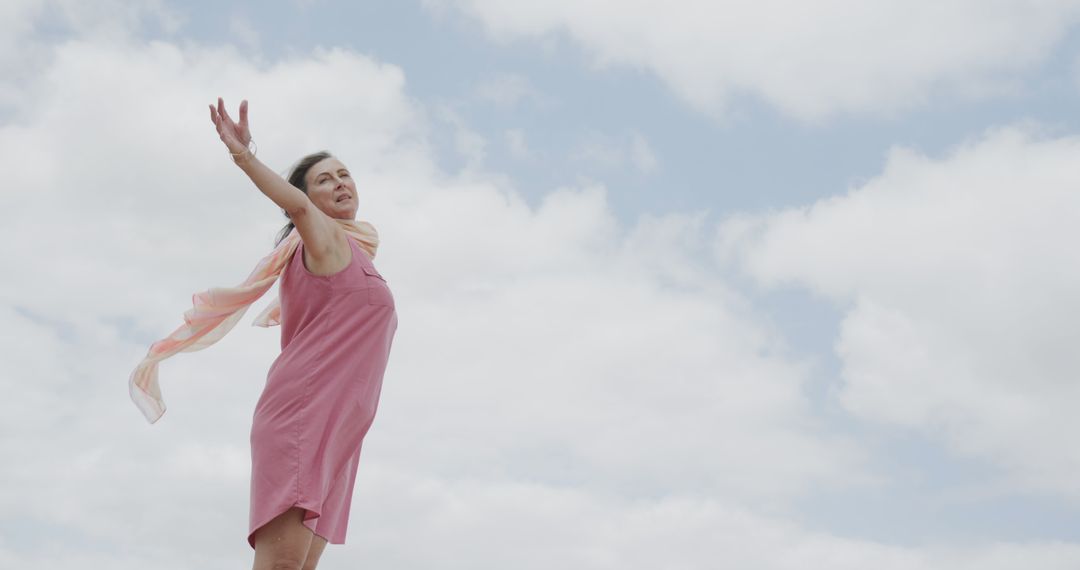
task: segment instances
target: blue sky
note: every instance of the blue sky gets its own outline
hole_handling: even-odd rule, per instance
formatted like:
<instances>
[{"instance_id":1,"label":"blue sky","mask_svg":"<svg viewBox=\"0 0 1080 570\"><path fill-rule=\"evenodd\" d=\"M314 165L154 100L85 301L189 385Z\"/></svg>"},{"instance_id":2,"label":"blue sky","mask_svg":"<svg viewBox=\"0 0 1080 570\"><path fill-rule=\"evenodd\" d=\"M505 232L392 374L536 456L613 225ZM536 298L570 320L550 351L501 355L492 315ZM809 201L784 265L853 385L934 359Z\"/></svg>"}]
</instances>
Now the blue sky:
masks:
<instances>
[{"instance_id":1,"label":"blue sky","mask_svg":"<svg viewBox=\"0 0 1080 570\"><path fill-rule=\"evenodd\" d=\"M184 19L179 37L215 43L226 41L265 61L305 53L317 47L345 47L406 69L409 94L431 104L447 104L466 119L469 127L491 140L487 160L499 171L514 174L515 188L534 200L553 187L574 182L580 175L601 178L614 189L610 199L618 214L631 218L642 212L706 210L718 215L730 210L780 208L830 196L878 173L890 146L910 146L935 156L992 126L1031 120L1065 130L1076 128L1073 33L1042 61L1014 76L1025 92L973 101L949 95L892 115L849 116L810 125L790 118L752 96L740 97L728 119L712 120L672 97L671 90L649 73L622 67L595 69L580 46L558 33L543 45L521 40L493 42L479 23L459 13L426 8L418 2L341 4L317 2L278 2L272 10L242 3L193 3L178 11ZM617 137L629 131L642 133L659 156L663 167L647 176L564 162L573 147L592 132ZM504 76L522 77L543 101L501 106L477 100L477 88ZM524 164L510 157L501 136L508 129L522 129L547 160ZM253 46L229 30L239 22L257 34ZM453 169L463 165L452 149L443 149L444 166ZM409 70L436 69L432 74Z\"/></svg>"},{"instance_id":2,"label":"blue sky","mask_svg":"<svg viewBox=\"0 0 1080 570\"><path fill-rule=\"evenodd\" d=\"M0 138L14 238L0 250L15 273L0 288L6 333L1 452L14 460L0 471L0 527L0 566L52 568L80 559L117 568L246 562L247 430L265 371L276 354L277 332L241 326L211 350L176 357L161 369L169 414L148 427L126 396L125 378L152 340L173 330L192 292L242 280L284 220L229 164L205 115L205 104L222 94L233 108L246 96L262 159L281 172L303 153L329 147L358 173L364 218L381 230L380 266L397 298L402 321L378 418L365 445L347 545L329 550L322 567L715 568L718 557L739 568L1073 568L1080 563L1080 454L1073 449L1077 324L1077 184L1080 2L800 2L522 3L488 1L207 3L26 1L14 2L0 32Z\"/></svg>"}]
</instances>

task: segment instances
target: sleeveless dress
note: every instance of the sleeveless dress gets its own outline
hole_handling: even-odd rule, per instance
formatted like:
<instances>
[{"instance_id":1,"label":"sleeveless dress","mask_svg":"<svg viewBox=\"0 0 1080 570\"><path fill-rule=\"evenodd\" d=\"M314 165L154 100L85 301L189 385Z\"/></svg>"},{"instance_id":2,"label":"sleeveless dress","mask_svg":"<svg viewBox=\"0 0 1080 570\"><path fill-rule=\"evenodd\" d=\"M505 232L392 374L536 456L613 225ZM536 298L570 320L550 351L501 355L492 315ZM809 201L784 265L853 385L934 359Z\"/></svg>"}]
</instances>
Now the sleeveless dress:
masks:
<instances>
[{"instance_id":1,"label":"sleeveless dress","mask_svg":"<svg viewBox=\"0 0 1080 570\"><path fill-rule=\"evenodd\" d=\"M248 543L254 548L254 531L295 505L305 509L303 524L332 544L344 544L354 484L362 442L375 416L385 370L397 324L394 300L388 287L365 251L350 237L352 259L345 269L328 276L313 275L304 265L302 243L281 275L279 295L281 303L281 352L268 371L265 388L255 408L250 439L252 463Z\"/></svg>"}]
</instances>

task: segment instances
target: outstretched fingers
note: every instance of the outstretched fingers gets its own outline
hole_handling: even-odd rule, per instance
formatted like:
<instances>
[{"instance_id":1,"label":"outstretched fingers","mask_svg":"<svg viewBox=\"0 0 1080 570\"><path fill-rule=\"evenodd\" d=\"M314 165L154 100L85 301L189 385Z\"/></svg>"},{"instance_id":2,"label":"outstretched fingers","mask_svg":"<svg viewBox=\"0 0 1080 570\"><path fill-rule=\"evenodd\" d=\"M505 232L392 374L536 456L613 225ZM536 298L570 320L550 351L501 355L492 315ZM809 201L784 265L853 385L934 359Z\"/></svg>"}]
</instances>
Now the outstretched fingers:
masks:
<instances>
[{"instance_id":1,"label":"outstretched fingers","mask_svg":"<svg viewBox=\"0 0 1080 570\"><path fill-rule=\"evenodd\" d=\"M241 101L239 114L240 120L239 124L233 121L227 112L223 98L218 97L216 105L209 104L210 117L221 139L228 147L232 148L238 145L245 146L250 139L250 134L248 128L248 105L246 100Z\"/></svg>"},{"instance_id":2,"label":"outstretched fingers","mask_svg":"<svg viewBox=\"0 0 1080 570\"><path fill-rule=\"evenodd\" d=\"M224 119L227 125L231 125L235 124L232 119L229 115L226 108L222 98L219 97L218 102L218 112L220 116Z\"/></svg>"}]
</instances>

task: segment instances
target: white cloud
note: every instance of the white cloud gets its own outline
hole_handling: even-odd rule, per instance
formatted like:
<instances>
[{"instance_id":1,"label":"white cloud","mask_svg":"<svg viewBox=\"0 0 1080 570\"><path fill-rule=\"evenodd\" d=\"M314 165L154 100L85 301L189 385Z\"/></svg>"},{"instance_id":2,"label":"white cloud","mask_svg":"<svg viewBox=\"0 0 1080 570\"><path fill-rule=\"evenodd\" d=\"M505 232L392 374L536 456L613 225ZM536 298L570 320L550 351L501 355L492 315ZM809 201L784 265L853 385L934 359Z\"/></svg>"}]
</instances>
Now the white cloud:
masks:
<instances>
[{"instance_id":1,"label":"white cloud","mask_svg":"<svg viewBox=\"0 0 1080 570\"><path fill-rule=\"evenodd\" d=\"M631 162L639 172L646 173L652 173L658 168L659 162L647 140L639 133L633 133L631 136L629 153Z\"/></svg>"},{"instance_id":2,"label":"white cloud","mask_svg":"<svg viewBox=\"0 0 1080 570\"><path fill-rule=\"evenodd\" d=\"M506 143L512 157L519 160L527 160L532 158L533 154L529 147L523 130L519 129L509 129L505 131Z\"/></svg>"},{"instance_id":3,"label":"white cloud","mask_svg":"<svg viewBox=\"0 0 1080 570\"><path fill-rule=\"evenodd\" d=\"M812 206L736 221L721 228L720 250L767 285L804 285L832 299L846 311L835 349L843 362L844 386L839 396L847 409L867 419L918 429L941 438L959 452L989 460L1006 469L1014 487L1079 500L1080 486L1073 475L1080 467L1080 456L1070 436L1080 428L1073 405L1080 396L1080 356L1073 346L1079 337L1080 254L1074 245L1080 240L1080 197L1075 166L1080 147L1078 138L1043 138L1021 128L997 130L937 161L903 149L894 150L883 175L843 196L820 201Z\"/></svg>"},{"instance_id":4,"label":"white cloud","mask_svg":"<svg viewBox=\"0 0 1080 570\"><path fill-rule=\"evenodd\" d=\"M60 547L28 551L13 546L1 556L48 565L77 557L88 541L129 566L200 566L204 557L248 557L245 533L247 490L243 470L251 411L277 346L276 332L242 326L210 350L177 356L162 367L163 390L171 409L160 423L148 427L126 395L126 378L151 341L173 329L195 290L240 281L269 246L283 218L230 164L210 123L205 104L221 93L234 110L241 96L250 97L252 128L263 160L281 170L302 154L327 146L345 159L361 183L361 218L374 221L385 238L378 261L399 299L401 323L377 425L365 449L365 469L392 468L454 487L473 481L483 497L532 482L547 496L595 497L598 506L534 507L539 521L583 508L614 508L596 520L618 520L627 503L676 494L686 500L775 507L819 484L842 484L867 478L853 444L820 431L802 394L803 366L769 354L770 334L747 319L733 294L713 276L673 286L671 276L703 271L676 254L662 264L643 263L643 253L703 243L702 230L681 234L660 220L625 229L613 219L601 187L564 188L548 194L537 209L468 168L460 177L436 169L426 141L425 111L407 97L401 70L344 50L326 50L258 67L232 49L153 43L121 45L89 39L60 43L26 92L19 123L0 126L0 164L10 175L4 190L12 239L0 244L0 258L13 270L0 284L6 339L0 355L9 372L0 379L6 393L0 453L9 459L0 473L2 513L33 514L40 528L72 535ZM488 524L512 531L523 504ZM144 554L120 554L131 542L145 546ZM124 84L100 80L123 73ZM338 89L309 89L331 81Z\"/></svg>"},{"instance_id":5,"label":"white cloud","mask_svg":"<svg viewBox=\"0 0 1080 570\"><path fill-rule=\"evenodd\" d=\"M48 68L53 54L52 46L59 41L92 38L97 42L121 45L130 40L142 29L155 29L166 36L174 34L182 27L185 18L159 0L6 0L0 4L0 113L19 110L32 103L23 99L30 96L23 87L43 70Z\"/></svg>"},{"instance_id":6,"label":"white cloud","mask_svg":"<svg viewBox=\"0 0 1080 570\"><path fill-rule=\"evenodd\" d=\"M135 31L149 23L167 33L175 33L182 24L183 18L159 0L96 0L89 2L78 0L7 0L0 5L0 49L0 66L21 71L37 69L41 62L39 58L47 56L49 39L36 32L43 28L48 29L53 41L59 35L82 38L92 37L99 41L122 41L131 37Z\"/></svg>"},{"instance_id":7,"label":"white cloud","mask_svg":"<svg viewBox=\"0 0 1080 570\"><path fill-rule=\"evenodd\" d=\"M686 0L665 3L555 0L543 3L484 0L429 0L426 4L444 9L448 4L477 19L498 40L539 39L561 34L582 47L596 65L648 69L694 107L713 115L725 115L733 98L746 94L762 98L785 113L807 121L821 120L840 113L889 113L917 106L939 94L967 97L999 93L1012 88L1013 73L1041 63L1080 15L1080 4L1072 0L1004 0L990 3L979 0L888 0L869 3L858 0L831 0L824 2L737 0L714 1Z\"/></svg>"},{"instance_id":8,"label":"white cloud","mask_svg":"<svg viewBox=\"0 0 1080 570\"><path fill-rule=\"evenodd\" d=\"M195 290L240 281L268 247L283 218L228 162L204 106L219 93L234 107L242 95L251 98L252 129L265 162L281 170L302 154L327 146L349 163L361 186L361 218L375 222L384 240L377 263L396 294L401 319L376 425L365 444L348 547L328 550L327 561L349 559L348 566L437 567L450 557L471 568L539 567L712 568L721 556L744 567L799 568L814 559L831 568L994 568L978 550L926 551L829 536L790 521L791 500L823 486L859 485L874 477L856 443L823 430L803 394L807 365L785 358L776 338L712 269L696 260L707 239L701 214L646 217L628 228L613 218L602 186L569 187L552 191L535 208L473 168L451 174L434 167L423 106L408 97L402 70L346 50L326 50L258 66L233 49L156 42L121 44L89 38L58 44L35 81L23 85L17 122L0 125L0 166L9 175L0 195L6 198L9 239L0 244L0 258L10 270L0 282L0 361L5 362L0 405L0 524L22 534L0 538L0 563L16 567L192 568L248 563L246 452L252 410L277 347L277 332L242 326L209 350L177 356L162 366L163 388L170 410L162 421L149 427L127 397L126 377L152 340L173 329ZM1008 554L1067 568L1079 558L1073 545L1037 544L994 546ZM126 83L100 81L123 72Z\"/></svg>"},{"instance_id":9,"label":"white cloud","mask_svg":"<svg viewBox=\"0 0 1080 570\"><path fill-rule=\"evenodd\" d=\"M580 162L606 170L613 170L623 166L626 158L624 149L610 138L593 134L589 139L582 142L572 151L571 159Z\"/></svg>"},{"instance_id":10,"label":"white cloud","mask_svg":"<svg viewBox=\"0 0 1080 570\"><path fill-rule=\"evenodd\" d=\"M474 170L482 167L486 157L487 138L467 125L466 121L458 112L448 105L440 105L436 111L436 118L449 126L453 134L454 148L460 157L465 160L467 167Z\"/></svg>"},{"instance_id":11,"label":"white cloud","mask_svg":"<svg viewBox=\"0 0 1080 570\"><path fill-rule=\"evenodd\" d=\"M628 166L642 174L654 173L659 167L659 161L645 137L637 132L626 132L619 136L596 132L592 132L585 135L575 148L571 152L570 159L577 162L605 171L620 170Z\"/></svg>"},{"instance_id":12,"label":"white cloud","mask_svg":"<svg viewBox=\"0 0 1080 570\"><path fill-rule=\"evenodd\" d=\"M0 64L6 68L18 62L26 54L21 54L17 48L32 34L34 21L38 18L44 7L42 2L35 0L11 0L0 4L0 49Z\"/></svg>"},{"instance_id":13,"label":"white cloud","mask_svg":"<svg viewBox=\"0 0 1080 570\"><path fill-rule=\"evenodd\" d=\"M183 17L160 0L96 0L89 2L78 0L47 0L42 2L47 8L47 14L56 14L72 33L81 38L93 37L96 41L109 42L127 39L137 31L145 28L149 24L155 25L167 33L175 33L183 23Z\"/></svg>"},{"instance_id":14,"label":"white cloud","mask_svg":"<svg viewBox=\"0 0 1080 570\"><path fill-rule=\"evenodd\" d=\"M962 548L915 548L884 545L809 532L796 525L717 501L675 497L624 503L605 496L529 483L482 485L464 481L451 483L379 467L368 472L366 482L382 492L370 494L366 509L389 513L413 530L408 534L398 534L386 529L398 527L397 521L366 520L360 533L363 537L359 548L395 568L412 568L430 565L424 550L434 550L465 568L616 568L647 569L662 568L711 569L722 567L777 570L882 568L892 570L1010 570L1028 566L1056 570L1070 570L1080 559L1080 548L1068 544L1035 542L1022 545L972 545ZM417 543L428 545L428 549L410 548Z\"/></svg>"},{"instance_id":15,"label":"white cloud","mask_svg":"<svg viewBox=\"0 0 1080 570\"><path fill-rule=\"evenodd\" d=\"M238 13L234 13L229 20L229 31L231 36L235 38L247 48L253 50L257 50L261 45L260 35L251 22L245 15Z\"/></svg>"},{"instance_id":16,"label":"white cloud","mask_svg":"<svg viewBox=\"0 0 1080 570\"><path fill-rule=\"evenodd\" d=\"M513 108L523 103L544 104L548 103L548 98L541 94L532 84L527 77L517 74L500 74L481 82L476 88L476 96L481 100L505 108Z\"/></svg>"}]
</instances>

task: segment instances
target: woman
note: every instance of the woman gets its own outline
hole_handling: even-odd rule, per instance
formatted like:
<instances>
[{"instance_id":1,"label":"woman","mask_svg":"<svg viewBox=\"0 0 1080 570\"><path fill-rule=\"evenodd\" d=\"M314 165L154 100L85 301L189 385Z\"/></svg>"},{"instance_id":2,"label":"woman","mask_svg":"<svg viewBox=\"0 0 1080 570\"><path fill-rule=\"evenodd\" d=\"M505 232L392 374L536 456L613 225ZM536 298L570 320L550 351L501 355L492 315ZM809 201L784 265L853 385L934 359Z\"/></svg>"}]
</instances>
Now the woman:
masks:
<instances>
[{"instance_id":1,"label":"woman","mask_svg":"<svg viewBox=\"0 0 1080 570\"><path fill-rule=\"evenodd\" d=\"M236 163L262 192L284 210L290 221L283 232L282 239L295 228L302 240L281 278L282 352L269 370L266 386L255 411L251 435L252 457L251 517L248 541L255 549L255 568L314 568L327 542L343 544L361 443L375 415L383 375L397 323L392 294L366 254L336 220L354 221L359 206L356 185L344 163L324 152L302 158L286 181L258 160L249 150L250 138L246 100L241 103L239 124L232 122L220 97L216 109L210 105L211 120Z\"/></svg>"},{"instance_id":2,"label":"woman","mask_svg":"<svg viewBox=\"0 0 1080 570\"><path fill-rule=\"evenodd\" d=\"M239 124L233 122L219 97L217 107L210 106L211 119L234 160L258 188L285 212L290 221L278 241L296 230L302 240L280 279L282 352L270 368L264 390L255 411L251 435L252 457L251 515L248 541L255 549L255 568L295 568L314 569L327 542L343 544L362 440L374 418L384 372L397 322L392 295L367 254L346 232L339 220L354 221L359 204L355 182L343 163L328 153L317 153L304 158L294 168L287 182L249 152L250 139L246 100L240 104Z\"/></svg>"},{"instance_id":3,"label":"woman","mask_svg":"<svg viewBox=\"0 0 1080 570\"><path fill-rule=\"evenodd\" d=\"M132 398L152 423L166 410L157 383L157 362L178 352L205 348L226 334L249 306L280 276L280 306L273 304L255 322L260 325L281 324L281 353L269 369L265 387L255 409L251 434L252 470L248 543L255 549L254 570L288 568L314 569L327 543L344 544L352 494L362 441L374 417L397 320L393 296L372 261L378 241L373 226L354 220L359 205L355 181L343 163L325 151L301 159L286 181L258 160L249 148L251 142L246 101L240 104L239 123L232 121L221 98L210 109L210 118L237 165L267 197L283 209L289 221L279 237L276 249L262 260L242 286L211 290L193 296L195 307L185 314L185 323L167 338L155 343L130 378Z\"/></svg>"}]
</instances>

